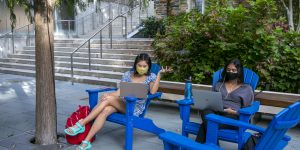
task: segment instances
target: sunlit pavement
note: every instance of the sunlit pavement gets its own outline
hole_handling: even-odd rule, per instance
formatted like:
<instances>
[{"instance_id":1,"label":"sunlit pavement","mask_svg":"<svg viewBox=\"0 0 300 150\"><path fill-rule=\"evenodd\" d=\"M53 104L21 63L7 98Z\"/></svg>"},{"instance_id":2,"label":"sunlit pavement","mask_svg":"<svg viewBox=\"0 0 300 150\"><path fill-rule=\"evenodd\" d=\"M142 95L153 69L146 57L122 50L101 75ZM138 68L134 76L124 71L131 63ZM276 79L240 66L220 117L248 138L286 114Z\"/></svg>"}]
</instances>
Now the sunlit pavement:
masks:
<instances>
[{"instance_id":1,"label":"sunlit pavement","mask_svg":"<svg viewBox=\"0 0 300 150\"><path fill-rule=\"evenodd\" d=\"M32 138L34 134L35 124L35 78L4 74L0 74L0 150L13 149L18 149L22 150L27 149L61 149L56 146L52 146L40 148L29 143L30 138ZM63 133L64 126L67 118L71 113L77 109L78 105L88 105L88 96L85 90L88 89L98 88L102 86L75 83L72 87L71 82L60 81L56 81L57 118L57 127L58 133ZM179 111L175 104L167 102L159 102L155 101L150 107L146 117L148 118L152 118L158 126L167 130L180 133L181 127L181 123L179 115ZM125 130L124 127L119 125L108 122L106 122L104 128L100 131L98 133L92 149L104 149L102 150L111 149L115 150L119 149L123 149L124 145ZM138 130L134 130L134 140L133 149L153 150L154 149L163 149L162 141L155 135ZM286 149L291 150L299 149L300 145L300 129L299 126L289 130L288 134L293 137ZM221 141L220 146L224 149L232 150L237 149L237 145L230 143ZM200 118L196 111L192 116L192 121L200 122ZM73 149L76 147L66 144L64 140L61 140L65 149ZM267 121L260 121L258 124L262 126L267 126ZM195 139L194 135L189 138Z\"/></svg>"}]
</instances>

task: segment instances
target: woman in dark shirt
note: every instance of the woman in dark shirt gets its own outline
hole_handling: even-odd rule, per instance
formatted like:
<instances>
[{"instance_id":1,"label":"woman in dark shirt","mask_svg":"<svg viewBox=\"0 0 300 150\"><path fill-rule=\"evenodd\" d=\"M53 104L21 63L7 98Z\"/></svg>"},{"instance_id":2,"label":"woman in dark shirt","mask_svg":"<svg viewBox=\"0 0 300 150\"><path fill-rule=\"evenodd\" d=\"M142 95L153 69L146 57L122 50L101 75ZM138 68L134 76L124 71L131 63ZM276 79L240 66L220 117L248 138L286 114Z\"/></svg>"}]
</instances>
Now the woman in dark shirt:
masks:
<instances>
[{"instance_id":1,"label":"woman in dark shirt","mask_svg":"<svg viewBox=\"0 0 300 150\"><path fill-rule=\"evenodd\" d=\"M202 124L197 135L196 140L197 142L204 143L206 139L206 132L207 122L205 118L206 115L212 113L224 116L230 118L234 119L238 119L239 117L238 111L242 108L251 105L254 99L253 89L248 85L243 83L244 79L243 67L241 63L238 59L233 59L235 60L232 60L226 64L222 73L222 79L213 87L213 91L220 92L221 92L222 96L223 104L224 108L224 112L217 112L210 109L207 109L201 112ZM231 126L225 125L221 125L220 128L232 129L236 129L237 128Z\"/></svg>"}]
</instances>

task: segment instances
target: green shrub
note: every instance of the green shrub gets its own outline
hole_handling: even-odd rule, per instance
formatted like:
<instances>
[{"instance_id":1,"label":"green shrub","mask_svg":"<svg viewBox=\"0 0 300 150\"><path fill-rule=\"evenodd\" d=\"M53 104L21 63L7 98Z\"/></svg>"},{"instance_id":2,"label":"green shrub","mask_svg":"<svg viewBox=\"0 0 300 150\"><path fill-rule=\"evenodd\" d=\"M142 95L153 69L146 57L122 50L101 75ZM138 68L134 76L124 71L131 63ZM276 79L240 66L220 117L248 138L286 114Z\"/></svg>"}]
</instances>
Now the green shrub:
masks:
<instances>
[{"instance_id":1,"label":"green shrub","mask_svg":"<svg viewBox=\"0 0 300 150\"><path fill-rule=\"evenodd\" d=\"M261 83L271 83L271 90L278 91L299 93L300 83L300 34L292 31L287 31L279 25L286 21L282 18L276 18L276 8L275 3L271 0L257 0L249 3L246 8L241 5L234 7L227 5L220 7L220 3L210 3L209 7L204 15L196 11L182 14L175 17L167 18L165 22L166 25L165 34L157 36L154 42L155 51L155 55L160 64L171 66L175 72L164 76L164 80L180 81L184 81L188 76L192 76L193 82L198 83L211 84L211 79L212 73L224 66L225 62L234 58L239 58L245 66L253 70L259 74ZM226 0L223 0L224 4L228 4Z\"/></svg>"},{"instance_id":2,"label":"green shrub","mask_svg":"<svg viewBox=\"0 0 300 150\"><path fill-rule=\"evenodd\" d=\"M155 34L159 34L163 35L165 31L163 20L159 19L161 20L154 18L156 17L149 17L146 19L141 21L143 22L141 23L144 28L141 32L141 34L145 37L149 38L153 38L157 35Z\"/></svg>"}]
</instances>

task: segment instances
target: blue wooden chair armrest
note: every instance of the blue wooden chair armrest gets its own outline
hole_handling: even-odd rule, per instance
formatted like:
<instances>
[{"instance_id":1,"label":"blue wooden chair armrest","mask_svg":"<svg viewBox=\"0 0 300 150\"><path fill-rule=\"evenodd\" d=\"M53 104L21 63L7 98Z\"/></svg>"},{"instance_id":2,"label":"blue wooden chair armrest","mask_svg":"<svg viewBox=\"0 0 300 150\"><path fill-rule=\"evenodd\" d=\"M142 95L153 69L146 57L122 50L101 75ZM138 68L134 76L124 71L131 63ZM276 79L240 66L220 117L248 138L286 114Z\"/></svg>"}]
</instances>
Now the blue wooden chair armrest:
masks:
<instances>
[{"instance_id":1,"label":"blue wooden chair armrest","mask_svg":"<svg viewBox=\"0 0 300 150\"><path fill-rule=\"evenodd\" d=\"M201 144L194 141L188 138L178 134L171 132L165 132L161 134L160 133L159 138L163 140L165 145L165 149L167 149L169 148L166 148L166 144L175 145L179 147L181 147L181 149L185 149L200 150L220 150L220 148L215 145L211 144Z\"/></svg>"},{"instance_id":2,"label":"blue wooden chair armrest","mask_svg":"<svg viewBox=\"0 0 300 150\"><path fill-rule=\"evenodd\" d=\"M218 128L215 127L218 127L218 124L224 124L238 127L240 128L249 129L263 134L266 131L265 128L264 128L250 124L246 123L242 121L236 120L213 114L208 114L210 115L206 115L206 118L208 122L208 126L207 124L208 129L207 133L213 133L211 134L207 134L207 139L209 142L210 143L216 143L218 137L213 135L217 135ZM291 139L289 136L285 136L284 135L283 140L288 141Z\"/></svg>"},{"instance_id":3,"label":"blue wooden chair armrest","mask_svg":"<svg viewBox=\"0 0 300 150\"><path fill-rule=\"evenodd\" d=\"M162 94L162 92L157 92L154 94L149 93L147 99L151 99L160 98Z\"/></svg>"},{"instance_id":4,"label":"blue wooden chair armrest","mask_svg":"<svg viewBox=\"0 0 300 150\"><path fill-rule=\"evenodd\" d=\"M177 100L176 103L180 105L193 105L194 104L192 99L183 99L181 100Z\"/></svg>"},{"instance_id":5,"label":"blue wooden chair armrest","mask_svg":"<svg viewBox=\"0 0 300 150\"><path fill-rule=\"evenodd\" d=\"M259 101L254 101L256 102L252 102L254 103L250 106L243 108L238 111L240 113L238 114L252 115L256 113L259 109L260 103Z\"/></svg>"},{"instance_id":6,"label":"blue wooden chair armrest","mask_svg":"<svg viewBox=\"0 0 300 150\"><path fill-rule=\"evenodd\" d=\"M106 88L102 89L90 89L85 91L91 93L97 92L97 93L101 92L114 91L118 90L118 88Z\"/></svg>"},{"instance_id":7,"label":"blue wooden chair armrest","mask_svg":"<svg viewBox=\"0 0 300 150\"><path fill-rule=\"evenodd\" d=\"M88 92L89 96L89 104L91 109L93 109L96 105L98 101L98 93L100 92L115 91L119 88L105 88L101 89L90 89L85 91Z\"/></svg>"}]
</instances>

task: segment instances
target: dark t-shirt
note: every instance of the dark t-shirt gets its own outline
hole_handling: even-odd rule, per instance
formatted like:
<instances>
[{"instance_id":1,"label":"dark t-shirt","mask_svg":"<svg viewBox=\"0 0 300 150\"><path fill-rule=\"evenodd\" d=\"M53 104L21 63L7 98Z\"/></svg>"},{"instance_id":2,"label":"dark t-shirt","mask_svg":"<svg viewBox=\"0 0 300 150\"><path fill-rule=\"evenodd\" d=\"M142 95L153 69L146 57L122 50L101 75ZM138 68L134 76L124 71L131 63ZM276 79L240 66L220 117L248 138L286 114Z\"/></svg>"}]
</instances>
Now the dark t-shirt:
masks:
<instances>
[{"instance_id":1,"label":"dark t-shirt","mask_svg":"<svg viewBox=\"0 0 300 150\"><path fill-rule=\"evenodd\" d=\"M237 111L242 108L251 105L254 100L254 94L252 89L251 86L247 84L243 84L239 87L230 93L228 94L227 90L225 86L225 82L224 85L222 82L218 82L213 88L213 91L220 92L221 92L222 96L223 104L224 108L230 108L236 111Z\"/></svg>"}]
</instances>

